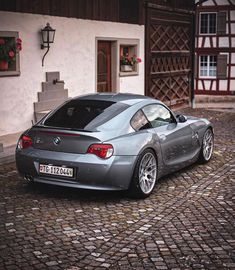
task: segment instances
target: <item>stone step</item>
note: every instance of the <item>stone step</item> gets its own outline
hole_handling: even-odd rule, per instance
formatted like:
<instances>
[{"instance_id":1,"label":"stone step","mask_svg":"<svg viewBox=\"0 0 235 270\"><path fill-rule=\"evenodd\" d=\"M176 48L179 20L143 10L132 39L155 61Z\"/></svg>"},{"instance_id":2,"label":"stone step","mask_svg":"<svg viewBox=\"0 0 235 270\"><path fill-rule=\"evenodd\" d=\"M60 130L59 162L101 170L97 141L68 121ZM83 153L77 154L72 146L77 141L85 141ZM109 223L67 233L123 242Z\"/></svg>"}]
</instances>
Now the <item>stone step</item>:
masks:
<instances>
[{"instance_id":1,"label":"stone step","mask_svg":"<svg viewBox=\"0 0 235 270\"><path fill-rule=\"evenodd\" d=\"M43 101L37 102L34 103L34 111L35 113L48 110L51 110L55 108L61 104L68 99L66 98L61 98L59 99L55 99L47 101Z\"/></svg>"},{"instance_id":2,"label":"stone step","mask_svg":"<svg viewBox=\"0 0 235 270\"><path fill-rule=\"evenodd\" d=\"M49 82L53 82L55 80L60 80L60 72L46 72L46 81Z\"/></svg>"},{"instance_id":3,"label":"stone step","mask_svg":"<svg viewBox=\"0 0 235 270\"><path fill-rule=\"evenodd\" d=\"M24 131L20 131L20 132L8 134L1 136L0 137L0 141L3 146L3 150L5 151L5 149L12 146L12 145L16 145L20 136L21 136Z\"/></svg>"},{"instance_id":4,"label":"stone step","mask_svg":"<svg viewBox=\"0 0 235 270\"><path fill-rule=\"evenodd\" d=\"M38 92L38 99L39 103L41 101L45 101L53 99L59 99L68 98L68 90L66 89L62 90L54 90L42 92Z\"/></svg>"},{"instance_id":5,"label":"stone step","mask_svg":"<svg viewBox=\"0 0 235 270\"><path fill-rule=\"evenodd\" d=\"M42 82L42 91L49 91L64 90L64 83L59 82L61 83L46 82Z\"/></svg>"},{"instance_id":6,"label":"stone step","mask_svg":"<svg viewBox=\"0 0 235 270\"><path fill-rule=\"evenodd\" d=\"M0 155L0 165L13 162L15 161L15 154L16 144L12 145L8 147L4 147L4 152L1 152Z\"/></svg>"},{"instance_id":7,"label":"stone step","mask_svg":"<svg viewBox=\"0 0 235 270\"><path fill-rule=\"evenodd\" d=\"M36 123L41 120L44 116L50 112L50 110L46 110L48 111L43 111L35 113L35 121Z\"/></svg>"},{"instance_id":8,"label":"stone step","mask_svg":"<svg viewBox=\"0 0 235 270\"><path fill-rule=\"evenodd\" d=\"M225 96L227 95L222 96L210 95L195 95L195 102L198 103L224 103L228 102L231 103L235 103L235 95L231 95Z\"/></svg>"}]
</instances>

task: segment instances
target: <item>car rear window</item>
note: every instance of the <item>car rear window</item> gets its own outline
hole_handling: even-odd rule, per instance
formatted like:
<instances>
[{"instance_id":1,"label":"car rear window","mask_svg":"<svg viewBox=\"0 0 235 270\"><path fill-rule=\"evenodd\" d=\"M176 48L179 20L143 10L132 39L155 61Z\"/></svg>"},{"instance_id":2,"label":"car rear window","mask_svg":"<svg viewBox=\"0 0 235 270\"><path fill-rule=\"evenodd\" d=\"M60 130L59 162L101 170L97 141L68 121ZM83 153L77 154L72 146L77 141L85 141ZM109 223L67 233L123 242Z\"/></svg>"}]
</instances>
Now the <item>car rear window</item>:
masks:
<instances>
[{"instance_id":1,"label":"car rear window","mask_svg":"<svg viewBox=\"0 0 235 270\"><path fill-rule=\"evenodd\" d=\"M57 110L42 123L45 126L66 128L88 130L93 130L99 126L103 124L129 107L129 105L119 102L118 103L110 101L94 100L71 100Z\"/></svg>"}]
</instances>

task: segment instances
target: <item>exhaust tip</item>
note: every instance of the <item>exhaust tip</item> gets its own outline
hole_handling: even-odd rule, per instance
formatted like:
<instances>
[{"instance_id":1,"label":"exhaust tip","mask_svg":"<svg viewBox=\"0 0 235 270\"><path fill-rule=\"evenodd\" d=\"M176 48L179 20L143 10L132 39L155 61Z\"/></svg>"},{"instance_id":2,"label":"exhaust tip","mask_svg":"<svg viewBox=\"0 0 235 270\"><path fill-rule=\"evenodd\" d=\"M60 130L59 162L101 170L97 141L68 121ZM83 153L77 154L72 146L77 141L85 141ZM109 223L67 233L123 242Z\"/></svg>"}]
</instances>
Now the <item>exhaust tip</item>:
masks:
<instances>
[{"instance_id":1,"label":"exhaust tip","mask_svg":"<svg viewBox=\"0 0 235 270\"><path fill-rule=\"evenodd\" d=\"M31 182L33 182L33 177L30 175L26 174L24 177L24 180L30 183Z\"/></svg>"}]
</instances>

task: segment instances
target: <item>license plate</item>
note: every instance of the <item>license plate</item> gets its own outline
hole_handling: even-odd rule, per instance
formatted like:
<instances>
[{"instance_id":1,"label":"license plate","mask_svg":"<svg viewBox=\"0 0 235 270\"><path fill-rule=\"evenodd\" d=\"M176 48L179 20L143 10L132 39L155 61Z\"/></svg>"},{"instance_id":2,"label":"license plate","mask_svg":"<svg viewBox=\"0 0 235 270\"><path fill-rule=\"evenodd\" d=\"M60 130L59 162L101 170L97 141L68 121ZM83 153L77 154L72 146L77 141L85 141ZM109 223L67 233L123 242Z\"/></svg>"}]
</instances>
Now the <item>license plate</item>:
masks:
<instances>
[{"instance_id":1,"label":"license plate","mask_svg":"<svg viewBox=\"0 0 235 270\"><path fill-rule=\"evenodd\" d=\"M39 172L43 174L58 175L58 176L73 177L73 168L64 167L60 166L56 166L50 165L40 164L39 167Z\"/></svg>"}]
</instances>

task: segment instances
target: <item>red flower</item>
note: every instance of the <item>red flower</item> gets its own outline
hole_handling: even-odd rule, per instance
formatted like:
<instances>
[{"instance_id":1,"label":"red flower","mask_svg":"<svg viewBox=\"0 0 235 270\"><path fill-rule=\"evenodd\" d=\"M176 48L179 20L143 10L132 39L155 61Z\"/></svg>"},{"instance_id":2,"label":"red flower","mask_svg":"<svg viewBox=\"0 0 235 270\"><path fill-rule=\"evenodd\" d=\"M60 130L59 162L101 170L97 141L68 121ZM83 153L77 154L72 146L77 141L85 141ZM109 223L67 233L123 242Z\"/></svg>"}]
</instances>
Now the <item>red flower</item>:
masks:
<instances>
[{"instance_id":1,"label":"red flower","mask_svg":"<svg viewBox=\"0 0 235 270\"><path fill-rule=\"evenodd\" d=\"M22 40L19 38L18 39L17 37L16 42L20 44L22 43Z\"/></svg>"},{"instance_id":2,"label":"red flower","mask_svg":"<svg viewBox=\"0 0 235 270\"><path fill-rule=\"evenodd\" d=\"M8 55L10 55L8 56L12 58L16 55L15 54L13 51L9 51Z\"/></svg>"},{"instance_id":3,"label":"red flower","mask_svg":"<svg viewBox=\"0 0 235 270\"><path fill-rule=\"evenodd\" d=\"M137 58L137 62L140 63L142 61L141 58Z\"/></svg>"},{"instance_id":4,"label":"red flower","mask_svg":"<svg viewBox=\"0 0 235 270\"><path fill-rule=\"evenodd\" d=\"M22 48L21 44L17 43L19 44L16 44L16 47L18 51L22 50Z\"/></svg>"},{"instance_id":5,"label":"red flower","mask_svg":"<svg viewBox=\"0 0 235 270\"><path fill-rule=\"evenodd\" d=\"M5 40L2 38L0 38L0 45L4 45L5 44Z\"/></svg>"}]
</instances>

